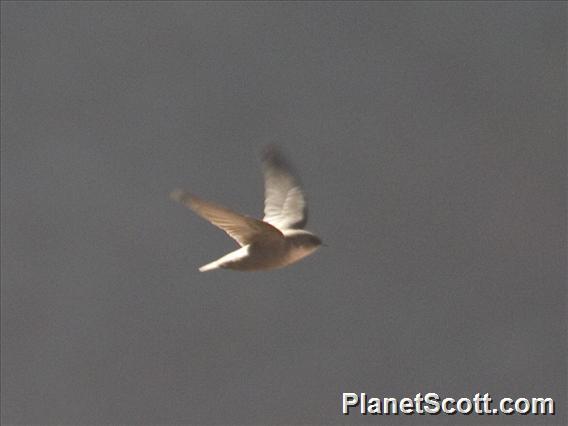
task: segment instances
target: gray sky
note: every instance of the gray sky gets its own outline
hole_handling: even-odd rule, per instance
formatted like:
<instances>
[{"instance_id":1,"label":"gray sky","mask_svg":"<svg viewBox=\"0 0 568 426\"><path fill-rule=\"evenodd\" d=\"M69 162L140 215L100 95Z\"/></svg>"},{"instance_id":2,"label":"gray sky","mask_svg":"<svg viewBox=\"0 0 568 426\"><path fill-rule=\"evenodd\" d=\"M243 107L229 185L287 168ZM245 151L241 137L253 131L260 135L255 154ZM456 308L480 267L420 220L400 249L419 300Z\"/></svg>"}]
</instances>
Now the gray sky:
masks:
<instances>
[{"instance_id":1,"label":"gray sky","mask_svg":"<svg viewBox=\"0 0 568 426\"><path fill-rule=\"evenodd\" d=\"M2 174L2 424L221 424L234 423L521 424L565 424L566 389L566 3L210 3L2 2ZM300 174L310 200L310 228L330 245L292 267L272 272L250 273L219 271L203 274L196 269L236 247L226 235L168 198L169 191L179 186L244 213L261 216L263 197L258 151L268 143L280 145ZM433 392L458 398L488 392L495 398L548 396L557 399L559 413L556 417L455 416L379 418L340 415L341 392L398 397Z\"/></svg>"}]
</instances>

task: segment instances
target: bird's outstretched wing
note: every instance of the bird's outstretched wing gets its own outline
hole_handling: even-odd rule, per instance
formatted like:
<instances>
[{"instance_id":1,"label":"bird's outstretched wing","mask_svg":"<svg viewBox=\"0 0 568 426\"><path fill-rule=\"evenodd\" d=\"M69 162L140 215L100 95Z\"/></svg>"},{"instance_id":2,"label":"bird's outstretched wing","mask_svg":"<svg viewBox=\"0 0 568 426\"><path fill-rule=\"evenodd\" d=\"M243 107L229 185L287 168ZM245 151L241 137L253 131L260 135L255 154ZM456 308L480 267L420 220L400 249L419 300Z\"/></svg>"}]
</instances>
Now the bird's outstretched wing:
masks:
<instances>
[{"instance_id":1,"label":"bird's outstretched wing","mask_svg":"<svg viewBox=\"0 0 568 426\"><path fill-rule=\"evenodd\" d=\"M297 178L293 174L288 164L279 152L273 147L269 147L262 154L263 171L265 183L265 204L263 221L267 222L281 230L288 229L300 229L304 227L307 222L307 204L305 196Z\"/></svg>"},{"instance_id":2,"label":"bird's outstretched wing","mask_svg":"<svg viewBox=\"0 0 568 426\"><path fill-rule=\"evenodd\" d=\"M171 198L183 204L191 209L214 225L225 231L228 235L234 239L242 246L250 244L258 240L265 240L269 238L283 238L283 234L273 226L265 222L236 213L228 209L210 202L203 200L188 193L182 190L175 190L170 194Z\"/></svg>"}]
</instances>

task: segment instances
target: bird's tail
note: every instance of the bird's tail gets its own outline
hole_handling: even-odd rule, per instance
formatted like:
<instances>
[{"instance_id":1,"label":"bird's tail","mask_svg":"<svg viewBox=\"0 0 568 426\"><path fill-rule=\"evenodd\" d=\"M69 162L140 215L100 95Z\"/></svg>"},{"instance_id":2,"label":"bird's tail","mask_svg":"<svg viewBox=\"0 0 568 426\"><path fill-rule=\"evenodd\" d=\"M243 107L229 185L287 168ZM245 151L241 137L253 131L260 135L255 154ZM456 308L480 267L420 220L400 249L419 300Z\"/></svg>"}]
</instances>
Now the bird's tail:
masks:
<instances>
[{"instance_id":1,"label":"bird's tail","mask_svg":"<svg viewBox=\"0 0 568 426\"><path fill-rule=\"evenodd\" d=\"M214 262L209 263L199 268L200 273L201 272L205 272L219 268L219 265L218 261L214 261Z\"/></svg>"}]
</instances>

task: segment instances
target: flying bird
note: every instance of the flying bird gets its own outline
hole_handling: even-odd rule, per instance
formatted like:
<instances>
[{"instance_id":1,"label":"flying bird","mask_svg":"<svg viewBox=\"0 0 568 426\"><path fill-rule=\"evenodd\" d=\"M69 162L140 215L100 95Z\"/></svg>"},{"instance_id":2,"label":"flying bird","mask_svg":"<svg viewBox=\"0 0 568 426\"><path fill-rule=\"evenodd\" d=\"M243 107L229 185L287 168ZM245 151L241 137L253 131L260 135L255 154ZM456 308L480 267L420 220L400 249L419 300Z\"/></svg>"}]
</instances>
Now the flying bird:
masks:
<instances>
[{"instance_id":1,"label":"flying bird","mask_svg":"<svg viewBox=\"0 0 568 426\"><path fill-rule=\"evenodd\" d=\"M266 270L283 267L294 263L311 254L323 244L320 238L310 232L303 229L307 221L307 204L305 195L297 179L292 172L288 164L275 147L264 149L262 156L262 165L265 187L264 219L260 220L240 214L221 206L202 199L180 189L175 190L170 194L171 198L183 204L208 221L223 230L242 247L218 259L199 268L201 272L222 268L244 271Z\"/></svg>"}]
</instances>

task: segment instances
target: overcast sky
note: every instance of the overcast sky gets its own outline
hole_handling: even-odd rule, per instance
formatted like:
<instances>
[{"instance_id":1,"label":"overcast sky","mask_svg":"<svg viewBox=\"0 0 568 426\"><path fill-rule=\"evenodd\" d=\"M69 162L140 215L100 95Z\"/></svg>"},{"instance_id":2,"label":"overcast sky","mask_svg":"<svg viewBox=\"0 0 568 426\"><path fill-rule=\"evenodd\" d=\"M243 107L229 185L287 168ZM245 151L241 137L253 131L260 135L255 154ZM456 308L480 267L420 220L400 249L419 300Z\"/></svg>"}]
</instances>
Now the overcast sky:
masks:
<instances>
[{"instance_id":1,"label":"overcast sky","mask_svg":"<svg viewBox=\"0 0 568 426\"><path fill-rule=\"evenodd\" d=\"M2 319L2 424L323 424L346 423L401 424L566 424L566 3L529 2L481 3L366 3L2 2L1 96ZM310 202L309 228L330 245L294 266L272 272L197 271L198 267L236 248L226 235L167 197L178 186L251 216L262 217L263 189L258 153L268 143L279 145L302 178ZM457 398L486 392L499 397L554 397L559 405L556 417L454 416L369 417L341 415L341 392L365 392L371 396L400 397L429 392Z\"/></svg>"}]
</instances>

